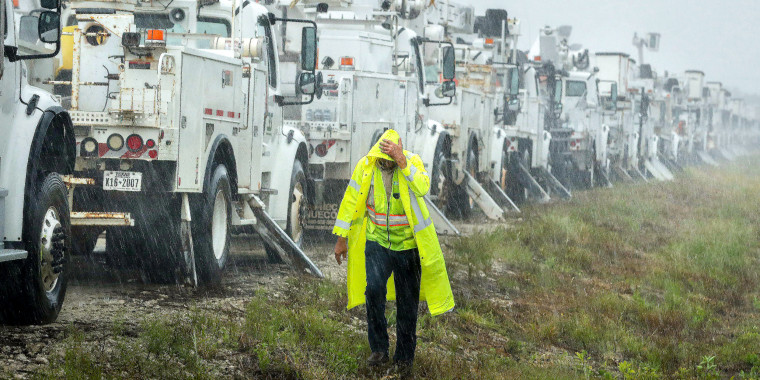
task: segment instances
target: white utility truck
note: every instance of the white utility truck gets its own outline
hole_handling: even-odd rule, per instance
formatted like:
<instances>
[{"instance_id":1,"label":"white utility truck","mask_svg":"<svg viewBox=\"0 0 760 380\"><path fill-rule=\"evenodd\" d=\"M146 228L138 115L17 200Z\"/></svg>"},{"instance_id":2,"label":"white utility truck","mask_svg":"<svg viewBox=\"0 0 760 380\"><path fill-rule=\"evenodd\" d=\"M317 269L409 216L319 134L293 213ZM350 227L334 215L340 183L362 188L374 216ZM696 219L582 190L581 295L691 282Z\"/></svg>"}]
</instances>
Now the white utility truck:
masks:
<instances>
[{"instance_id":1,"label":"white utility truck","mask_svg":"<svg viewBox=\"0 0 760 380\"><path fill-rule=\"evenodd\" d=\"M230 235L233 227L251 225L261 236L271 259L290 261L316 275L322 275L299 248L305 206L300 200L305 190L306 141L299 130L283 125L283 109L288 105L307 101L288 102L282 95L276 22L308 24L298 34L302 46L297 84L301 95L312 98L316 88L316 27L312 21L279 19L257 3L210 0L173 2L171 9L144 0L71 3L79 26L74 30L71 80L55 84L71 86L70 109L76 132L77 150L73 221L80 251L90 252L98 235L106 228L107 257L119 264L139 266L148 281L165 282L217 283L229 260Z\"/></svg>"},{"instance_id":2,"label":"white utility truck","mask_svg":"<svg viewBox=\"0 0 760 380\"><path fill-rule=\"evenodd\" d=\"M291 8L289 2L271 4L269 9L280 14L305 18L315 21L319 28L319 60L321 78L317 98L310 104L291 107L286 113L287 125L303 131L309 142L308 170L310 207L307 220L309 230L331 230L340 201L355 165L371 148L386 129L395 129L400 133L404 148L419 154L432 175L433 183L440 177L433 163L433 155L438 136L427 129L427 114L442 101L433 99L424 85L423 46L428 43L412 30L400 27L398 19L413 12L395 8L400 4L388 3L382 7L374 1L356 1L349 3L338 1L317 2L306 0ZM443 98L454 96L454 65L453 54L446 54L446 46L442 49L436 46L435 57L448 68L439 92ZM439 234L458 233L442 212L433 207L428 196L428 202ZM286 41L292 40L290 29L284 34ZM281 62L293 62L291 57L281 56Z\"/></svg>"},{"instance_id":3,"label":"white utility truck","mask_svg":"<svg viewBox=\"0 0 760 380\"><path fill-rule=\"evenodd\" d=\"M553 142L560 143L559 134L567 136L563 143L566 150L564 159L559 157L552 160L552 170L559 176L561 181L574 188L588 188L597 185L610 185L607 161L607 142L609 127L602 124L601 109L597 84L597 71L590 65L590 57L588 49L582 49L581 44L570 44L569 40L572 30L572 26L561 26L557 28L546 27L540 30L539 36L534 43L529 54L530 59L540 55L542 62L553 62L559 70L562 82L561 91L561 109L560 122L563 130L571 130L571 134L564 133L553 133Z\"/></svg>"},{"instance_id":4,"label":"white utility truck","mask_svg":"<svg viewBox=\"0 0 760 380\"><path fill-rule=\"evenodd\" d=\"M67 281L67 252L71 245L68 191L63 179L73 172L76 145L71 121L68 114L50 94L28 84L24 65L25 61L48 59L55 56L60 47L60 2L55 0L43 0L37 18L36 39L50 47L49 53L26 55L19 52L19 39L12 0L0 0L0 50L3 54L0 64L0 113L4 122L0 126L0 320L5 323L48 323L56 320L65 296Z\"/></svg>"}]
</instances>

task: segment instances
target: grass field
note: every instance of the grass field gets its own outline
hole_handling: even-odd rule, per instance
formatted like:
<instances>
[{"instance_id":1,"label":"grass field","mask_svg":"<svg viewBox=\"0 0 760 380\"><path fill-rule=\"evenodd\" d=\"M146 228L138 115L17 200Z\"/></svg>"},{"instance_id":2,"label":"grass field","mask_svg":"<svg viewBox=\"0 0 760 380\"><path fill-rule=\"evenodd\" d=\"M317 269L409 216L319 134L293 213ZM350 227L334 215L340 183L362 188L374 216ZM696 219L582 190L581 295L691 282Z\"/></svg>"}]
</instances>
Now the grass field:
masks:
<instances>
[{"instance_id":1,"label":"grass field","mask_svg":"<svg viewBox=\"0 0 760 380\"><path fill-rule=\"evenodd\" d=\"M697 378L760 379L760 166L749 164L735 164L719 169L702 167L688 170L670 183L643 183L576 193L572 201L525 208L520 220L492 232L446 241L444 247L457 305L455 311L436 318L421 314L415 375L430 379L491 378L614 378L618 379ZM339 279L318 281L294 276L281 291L260 290L238 313L194 307L184 314L146 318L135 328L124 328L124 321L114 320L112 334L99 345L86 338L87 331L69 330L61 353L39 377L98 378L213 378L238 373L249 377L313 379L379 377L364 365L368 354L363 307L345 311L345 286ZM395 321L394 310L389 308L391 324Z\"/></svg>"}]
</instances>

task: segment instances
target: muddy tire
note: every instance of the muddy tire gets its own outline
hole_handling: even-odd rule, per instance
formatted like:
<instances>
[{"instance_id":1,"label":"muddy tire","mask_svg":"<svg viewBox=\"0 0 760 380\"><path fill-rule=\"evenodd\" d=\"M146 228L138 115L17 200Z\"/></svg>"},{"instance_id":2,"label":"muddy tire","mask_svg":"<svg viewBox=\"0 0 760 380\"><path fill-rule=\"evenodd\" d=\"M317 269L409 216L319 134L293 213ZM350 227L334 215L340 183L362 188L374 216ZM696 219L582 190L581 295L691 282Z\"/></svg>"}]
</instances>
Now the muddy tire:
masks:
<instances>
[{"instance_id":1,"label":"muddy tire","mask_svg":"<svg viewBox=\"0 0 760 380\"><path fill-rule=\"evenodd\" d=\"M515 202L519 204L525 203L528 199L528 190L520 179L521 175L519 165L521 164L527 168L530 168L531 162L531 154L530 149L522 149L521 151L513 153L509 156L511 171L512 176L507 181L507 189L505 190L508 196Z\"/></svg>"},{"instance_id":2,"label":"muddy tire","mask_svg":"<svg viewBox=\"0 0 760 380\"><path fill-rule=\"evenodd\" d=\"M439 138L434 154L434 160L432 166L431 176L430 193L436 200L436 205L446 213L453 209L450 195L451 191L450 187L454 184L451 178L450 144L448 144L445 138Z\"/></svg>"},{"instance_id":3,"label":"muddy tire","mask_svg":"<svg viewBox=\"0 0 760 380\"><path fill-rule=\"evenodd\" d=\"M0 318L5 324L42 324L54 322L57 317L65 297L67 282L67 256L71 249L71 231L67 193L67 188L58 174L52 173L46 176L38 190L29 197L23 224L23 243L28 255L25 260L6 263L0 266Z\"/></svg>"},{"instance_id":4,"label":"muddy tire","mask_svg":"<svg viewBox=\"0 0 760 380\"><path fill-rule=\"evenodd\" d=\"M192 224L191 224L196 267L199 283L209 285L219 284L229 256L231 237L232 194L230 180L227 169L223 164L219 164L214 168L208 187L203 194L196 197L191 202Z\"/></svg>"},{"instance_id":5,"label":"muddy tire","mask_svg":"<svg viewBox=\"0 0 760 380\"><path fill-rule=\"evenodd\" d=\"M302 247L304 238L309 201L308 198L308 185L306 176L301 161L296 160L293 166L289 194L287 222L285 231L298 247ZM276 251L265 244L264 246L269 262L274 263L283 263L282 259Z\"/></svg>"}]
</instances>

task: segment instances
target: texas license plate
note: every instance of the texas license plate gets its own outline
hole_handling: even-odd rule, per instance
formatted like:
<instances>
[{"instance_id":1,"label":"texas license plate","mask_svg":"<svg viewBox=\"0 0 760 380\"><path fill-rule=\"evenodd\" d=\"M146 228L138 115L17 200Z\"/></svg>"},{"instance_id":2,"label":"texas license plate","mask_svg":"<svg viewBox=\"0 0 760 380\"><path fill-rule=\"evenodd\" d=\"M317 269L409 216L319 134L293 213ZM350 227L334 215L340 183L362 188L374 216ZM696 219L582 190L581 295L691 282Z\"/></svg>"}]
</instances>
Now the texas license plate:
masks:
<instances>
[{"instance_id":1,"label":"texas license plate","mask_svg":"<svg viewBox=\"0 0 760 380\"><path fill-rule=\"evenodd\" d=\"M103 190L132 191L134 192L141 191L142 181L142 173L138 172L118 171L105 171L104 173Z\"/></svg>"}]
</instances>

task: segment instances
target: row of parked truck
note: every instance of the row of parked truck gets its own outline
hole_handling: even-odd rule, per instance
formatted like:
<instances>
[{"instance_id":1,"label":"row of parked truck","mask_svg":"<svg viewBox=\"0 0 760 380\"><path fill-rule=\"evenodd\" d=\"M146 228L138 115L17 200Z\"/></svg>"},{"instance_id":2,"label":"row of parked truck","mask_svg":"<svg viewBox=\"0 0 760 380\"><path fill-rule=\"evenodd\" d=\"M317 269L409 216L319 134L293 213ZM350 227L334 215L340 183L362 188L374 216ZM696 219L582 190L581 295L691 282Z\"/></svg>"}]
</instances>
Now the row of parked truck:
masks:
<instances>
[{"instance_id":1,"label":"row of parked truck","mask_svg":"<svg viewBox=\"0 0 760 380\"><path fill-rule=\"evenodd\" d=\"M6 322L43 323L55 320L65 295L68 259L73 255L92 255L98 238L106 238L105 259L115 266L138 268L145 281L197 285L218 283L228 262L232 233L251 233L262 241L268 257L321 277L320 271L300 249L308 230L330 230L353 167L387 128L399 131L404 147L419 154L431 176L431 189L426 198L439 234L459 234L451 219L469 218L474 211L498 221L524 203L571 197L575 190L634 180L668 180L684 164L731 159L759 137L754 110L699 71L660 75L643 62L643 49L658 50L659 34L633 39L639 51L638 62L625 53L593 53L570 41L571 27L543 28L529 51L519 51L520 20L497 8L476 16L473 6L448 1L398 0L270 0L259 2L231 0L102 0L98 1L0 0L2 44L0 107L4 120L0 134L0 308Z\"/></svg>"}]
</instances>

